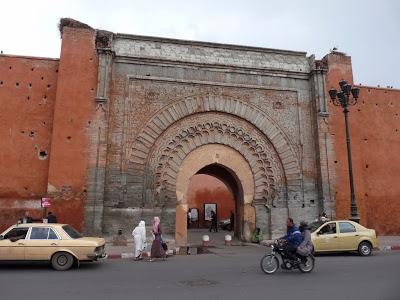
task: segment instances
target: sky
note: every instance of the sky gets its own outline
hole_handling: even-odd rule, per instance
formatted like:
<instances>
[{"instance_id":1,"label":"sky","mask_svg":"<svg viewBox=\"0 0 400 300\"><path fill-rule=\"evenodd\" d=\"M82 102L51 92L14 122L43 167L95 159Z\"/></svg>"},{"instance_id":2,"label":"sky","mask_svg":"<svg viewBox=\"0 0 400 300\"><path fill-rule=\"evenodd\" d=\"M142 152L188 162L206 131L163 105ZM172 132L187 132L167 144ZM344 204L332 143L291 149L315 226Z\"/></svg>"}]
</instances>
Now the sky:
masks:
<instances>
[{"instance_id":1,"label":"sky","mask_svg":"<svg viewBox=\"0 0 400 300\"><path fill-rule=\"evenodd\" d=\"M96 0L65 0L22 0L16 1L0 0L0 49L5 54L51 57L58 58L61 44L60 36L57 26L61 17L70 17L87 24L94 28L108 30L113 32L244 45L278 49L304 51L309 55L314 54L319 60L334 47L352 57L354 82L365 85L400 88L400 1L396 0L248 0L181 0Z\"/></svg>"}]
</instances>

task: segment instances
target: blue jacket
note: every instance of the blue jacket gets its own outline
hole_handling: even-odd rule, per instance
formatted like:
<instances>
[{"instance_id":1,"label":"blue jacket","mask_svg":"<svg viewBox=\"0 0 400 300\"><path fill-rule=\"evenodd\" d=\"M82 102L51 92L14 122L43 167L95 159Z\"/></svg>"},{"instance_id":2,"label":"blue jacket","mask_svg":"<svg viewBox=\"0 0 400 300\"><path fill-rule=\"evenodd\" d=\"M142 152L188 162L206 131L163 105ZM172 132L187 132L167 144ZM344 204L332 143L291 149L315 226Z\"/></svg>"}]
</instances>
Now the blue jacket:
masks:
<instances>
[{"instance_id":1,"label":"blue jacket","mask_svg":"<svg viewBox=\"0 0 400 300\"><path fill-rule=\"evenodd\" d=\"M296 247L301 243L303 239L301 233L298 228L294 225L292 227L287 230L287 234L283 237L281 238L288 241L288 243Z\"/></svg>"}]
</instances>

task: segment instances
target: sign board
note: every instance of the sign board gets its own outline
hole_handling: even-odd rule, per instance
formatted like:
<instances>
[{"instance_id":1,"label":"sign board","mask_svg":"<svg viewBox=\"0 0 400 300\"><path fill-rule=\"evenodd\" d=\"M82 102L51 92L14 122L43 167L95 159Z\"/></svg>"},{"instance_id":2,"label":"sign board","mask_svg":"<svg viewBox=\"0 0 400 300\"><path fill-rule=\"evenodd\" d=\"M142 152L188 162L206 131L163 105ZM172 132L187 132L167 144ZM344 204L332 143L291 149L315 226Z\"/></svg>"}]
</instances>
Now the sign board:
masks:
<instances>
[{"instance_id":1,"label":"sign board","mask_svg":"<svg viewBox=\"0 0 400 300\"><path fill-rule=\"evenodd\" d=\"M50 198L41 198L41 205L44 209L45 208L51 207L51 203Z\"/></svg>"}]
</instances>

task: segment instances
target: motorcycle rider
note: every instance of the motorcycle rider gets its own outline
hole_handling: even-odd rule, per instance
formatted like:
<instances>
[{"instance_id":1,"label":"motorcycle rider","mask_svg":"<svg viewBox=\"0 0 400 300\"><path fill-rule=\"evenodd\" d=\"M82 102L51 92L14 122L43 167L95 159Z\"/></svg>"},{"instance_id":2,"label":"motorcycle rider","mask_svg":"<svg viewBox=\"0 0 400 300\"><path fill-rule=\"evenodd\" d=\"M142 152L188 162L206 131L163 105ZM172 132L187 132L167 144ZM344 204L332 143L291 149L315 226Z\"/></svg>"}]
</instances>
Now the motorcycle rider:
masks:
<instances>
[{"instance_id":1,"label":"motorcycle rider","mask_svg":"<svg viewBox=\"0 0 400 300\"><path fill-rule=\"evenodd\" d=\"M295 224L292 218L288 218L287 221L287 234L280 239L282 239L287 241L287 243L284 248L284 252L287 256L288 258L293 260L297 260L297 257L293 254L295 253L297 248L301 243L303 239L301 233Z\"/></svg>"}]
</instances>

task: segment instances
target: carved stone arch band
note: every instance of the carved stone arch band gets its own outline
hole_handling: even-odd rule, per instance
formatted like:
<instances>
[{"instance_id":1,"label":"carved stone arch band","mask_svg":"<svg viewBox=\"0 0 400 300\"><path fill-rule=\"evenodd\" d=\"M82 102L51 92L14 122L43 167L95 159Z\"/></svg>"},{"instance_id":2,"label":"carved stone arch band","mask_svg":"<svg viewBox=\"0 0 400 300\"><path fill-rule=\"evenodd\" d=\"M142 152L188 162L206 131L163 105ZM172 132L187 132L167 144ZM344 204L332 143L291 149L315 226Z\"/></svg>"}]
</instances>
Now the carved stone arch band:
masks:
<instances>
[{"instance_id":1,"label":"carved stone arch band","mask_svg":"<svg viewBox=\"0 0 400 300\"><path fill-rule=\"evenodd\" d=\"M202 125L198 123L180 133L179 139L185 142L180 144L177 148L173 148L176 141L168 140L172 144L161 150L169 153L156 153L153 147L166 130L174 124L183 119L200 113L223 113L246 121L251 124L265 136L277 157L277 161L281 162L289 196L291 192L301 191L301 172L298 155L285 134L268 115L257 108L247 103L234 99L217 98L213 96L207 96L200 98L187 98L169 105L159 112L148 122L134 142L129 160L131 165L129 169L134 169L137 173L136 178L143 178L147 181L153 181L153 188L159 180L167 186L175 179L171 171L160 172L164 165L158 167L156 179L152 177L153 170L148 169L157 156L164 160L171 170L178 168L175 159L170 159L169 148L173 149L174 157L182 158L192 145L191 143L202 141L223 143L227 145L234 144L239 140L247 145L250 135L238 129L230 134L222 134L216 135L216 132L226 132L226 130L236 130L226 124L222 123L214 128L212 123L206 122ZM256 184L267 181L271 187L275 184L267 175L272 166L268 166L269 160L265 157L266 153L271 153L271 151L260 151L265 145L256 145L250 142L249 146L254 148L255 157L249 161L257 170L257 160L265 160L264 165L254 174L265 179L257 178ZM268 191L256 190L255 201L261 200L262 196ZM172 196L166 187L162 186L167 192L167 198ZM151 151L153 158L149 157ZM210 131L211 127L215 129ZM187 139L188 135L192 137Z\"/></svg>"},{"instance_id":2,"label":"carved stone arch band","mask_svg":"<svg viewBox=\"0 0 400 300\"><path fill-rule=\"evenodd\" d=\"M151 176L143 176L143 182L139 183L150 191L155 191L157 195L145 194L144 202L154 202L153 205L167 207L175 205L175 185L179 170L183 160L190 152L204 145L213 144L225 145L239 152L248 163L252 171L255 188L253 201L277 205L280 206L286 204L286 182L282 164L272 144L252 125L242 119L227 114L211 113L199 113L183 119L170 126L159 138L149 152L148 159L145 165ZM163 190L162 199L158 196Z\"/></svg>"}]
</instances>

